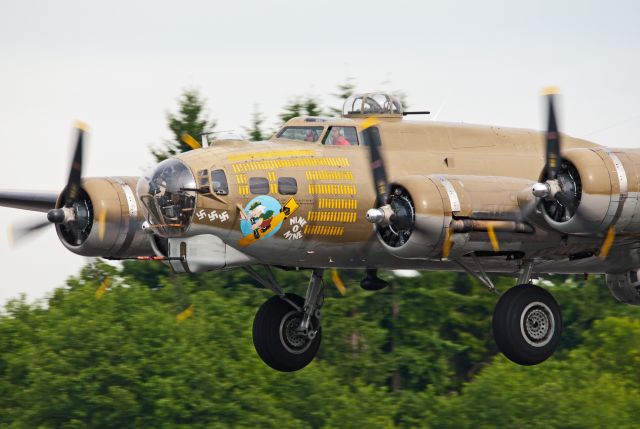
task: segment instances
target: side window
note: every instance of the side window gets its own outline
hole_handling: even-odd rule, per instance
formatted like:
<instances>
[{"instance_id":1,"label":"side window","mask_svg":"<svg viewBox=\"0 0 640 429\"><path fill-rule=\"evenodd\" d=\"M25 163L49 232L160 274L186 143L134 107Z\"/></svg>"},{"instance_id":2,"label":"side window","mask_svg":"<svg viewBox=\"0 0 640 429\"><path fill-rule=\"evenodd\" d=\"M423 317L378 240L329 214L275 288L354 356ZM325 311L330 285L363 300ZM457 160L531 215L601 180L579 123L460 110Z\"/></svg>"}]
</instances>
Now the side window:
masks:
<instances>
[{"instance_id":1,"label":"side window","mask_svg":"<svg viewBox=\"0 0 640 429\"><path fill-rule=\"evenodd\" d=\"M350 127L334 126L329 128L329 131L326 136L324 142L325 145L342 146L351 146L358 145L358 140L357 133L355 127Z\"/></svg>"},{"instance_id":2,"label":"side window","mask_svg":"<svg viewBox=\"0 0 640 429\"><path fill-rule=\"evenodd\" d=\"M295 178L291 177L279 177L278 180L278 193L282 195L295 195L297 192L297 182Z\"/></svg>"},{"instance_id":3,"label":"side window","mask_svg":"<svg viewBox=\"0 0 640 429\"><path fill-rule=\"evenodd\" d=\"M323 126L289 126L291 127L286 127L279 132L276 137L278 138L302 141L312 142L316 142L320 137L323 131Z\"/></svg>"},{"instance_id":4,"label":"side window","mask_svg":"<svg viewBox=\"0 0 640 429\"><path fill-rule=\"evenodd\" d=\"M229 192L228 183L225 174L223 170L213 170L211 174L212 180L211 186L212 190L215 194L222 195L227 195Z\"/></svg>"},{"instance_id":5,"label":"side window","mask_svg":"<svg viewBox=\"0 0 640 429\"><path fill-rule=\"evenodd\" d=\"M259 177L254 177L249 179L249 186L251 194L264 195L269 193L269 183L267 178Z\"/></svg>"},{"instance_id":6,"label":"side window","mask_svg":"<svg viewBox=\"0 0 640 429\"><path fill-rule=\"evenodd\" d=\"M207 170L202 170L198 171L198 184L200 188L205 187L209 187L209 175Z\"/></svg>"}]
</instances>

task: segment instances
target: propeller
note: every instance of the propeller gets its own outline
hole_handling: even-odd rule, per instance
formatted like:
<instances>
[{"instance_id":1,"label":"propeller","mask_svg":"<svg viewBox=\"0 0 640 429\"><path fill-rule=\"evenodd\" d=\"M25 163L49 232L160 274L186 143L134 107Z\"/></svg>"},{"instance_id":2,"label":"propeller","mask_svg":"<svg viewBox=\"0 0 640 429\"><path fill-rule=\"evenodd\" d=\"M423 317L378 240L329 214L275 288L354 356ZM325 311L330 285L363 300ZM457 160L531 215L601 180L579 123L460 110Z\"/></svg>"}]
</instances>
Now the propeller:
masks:
<instances>
[{"instance_id":1,"label":"propeller","mask_svg":"<svg viewBox=\"0 0 640 429\"><path fill-rule=\"evenodd\" d=\"M545 181L534 184L532 188L532 193L539 201L549 216L556 222L563 222L569 220L575 213L579 204L579 195L580 189L579 176L575 166L561 158L561 140L555 110L555 97L559 91L554 87L549 87L542 91L547 100L548 111L547 128L545 135Z\"/></svg>"},{"instance_id":2,"label":"propeller","mask_svg":"<svg viewBox=\"0 0 640 429\"><path fill-rule=\"evenodd\" d=\"M37 223L33 223L16 226L10 225L8 229L8 239L11 246L22 241L26 237L30 235L35 232L42 230L42 229L47 226L51 224L48 220L46 221L40 221Z\"/></svg>"},{"instance_id":3,"label":"propeller","mask_svg":"<svg viewBox=\"0 0 640 429\"><path fill-rule=\"evenodd\" d=\"M375 126L380 122L374 118L369 118L362 122L362 134L365 145L369 147L370 163L374 182L376 198L376 203L378 207L386 205L389 188L387 176L380 150L381 141L379 131Z\"/></svg>"},{"instance_id":4,"label":"propeller","mask_svg":"<svg viewBox=\"0 0 640 429\"><path fill-rule=\"evenodd\" d=\"M547 129L545 135L546 142L545 155L545 170L546 178L545 182L533 184L532 193L538 200L538 205L542 207L550 218L557 222L569 221L575 214L580 202L581 183L578 171L571 163L561 158L561 141L556 117L554 99L558 92L556 87L550 87L543 90L543 95L547 97L548 113ZM600 249L598 257L603 261L607 259L615 239L615 228L612 224L608 229Z\"/></svg>"},{"instance_id":5,"label":"propeller","mask_svg":"<svg viewBox=\"0 0 640 429\"><path fill-rule=\"evenodd\" d=\"M11 235L16 242L26 237L52 223L61 225L64 234L72 239L75 244L81 244L84 238L83 230L93 222L91 210L82 196L81 184L82 174L84 139L88 127L83 123L78 121L75 125L77 136L67 183L60 196L60 201L64 204L59 208L54 208L47 211L47 221L40 221L36 223L12 228ZM107 213L102 213L97 218L100 238L104 238L104 224Z\"/></svg>"},{"instance_id":6,"label":"propeller","mask_svg":"<svg viewBox=\"0 0 640 429\"><path fill-rule=\"evenodd\" d=\"M369 118L361 123L363 142L369 149L369 157L374 186L374 190L376 197L376 207L368 210L366 217L369 222L376 224L382 227L391 227L402 243L408 238L412 229L418 228L414 223L414 215L412 210L408 210L401 202L401 198L406 198L398 188L393 195L389 195L390 189L382 155L380 151L381 141L379 131L375 126L379 123L377 119L373 118Z\"/></svg>"}]
</instances>

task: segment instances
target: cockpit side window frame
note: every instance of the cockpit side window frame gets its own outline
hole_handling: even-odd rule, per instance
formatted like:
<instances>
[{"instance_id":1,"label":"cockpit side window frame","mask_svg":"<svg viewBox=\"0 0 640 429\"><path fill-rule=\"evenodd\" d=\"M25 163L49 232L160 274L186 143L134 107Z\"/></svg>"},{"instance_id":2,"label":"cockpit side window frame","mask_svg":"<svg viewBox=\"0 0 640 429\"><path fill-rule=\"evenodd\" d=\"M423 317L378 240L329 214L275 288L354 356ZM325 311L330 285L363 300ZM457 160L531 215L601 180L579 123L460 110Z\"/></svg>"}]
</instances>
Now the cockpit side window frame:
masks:
<instances>
[{"instance_id":1,"label":"cockpit side window frame","mask_svg":"<svg viewBox=\"0 0 640 429\"><path fill-rule=\"evenodd\" d=\"M348 147L355 147L360 146L360 139L358 131L355 126L345 125L334 125L329 127L325 135L322 140L322 144L327 146ZM349 143L348 145L344 144L340 145L333 142L333 137L331 133L334 128L342 129L340 136ZM348 131L347 134L343 131ZM331 141L330 143L327 142Z\"/></svg>"},{"instance_id":2,"label":"cockpit side window frame","mask_svg":"<svg viewBox=\"0 0 640 429\"><path fill-rule=\"evenodd\" d=\"M299 125L291 125L289 126L284 126L276 135L276 139L285 139L298 141L310 143L318 143L322 140L325 133L326 127L322 126L312 125L314 126L307 125L303 126ZM301 138L296 138L282 137L288 130L299 130L306 135ZM304 130L311 131L316 133L314 140L307 140L305 138L308 133Z\"/></svg>"}]
</instances>

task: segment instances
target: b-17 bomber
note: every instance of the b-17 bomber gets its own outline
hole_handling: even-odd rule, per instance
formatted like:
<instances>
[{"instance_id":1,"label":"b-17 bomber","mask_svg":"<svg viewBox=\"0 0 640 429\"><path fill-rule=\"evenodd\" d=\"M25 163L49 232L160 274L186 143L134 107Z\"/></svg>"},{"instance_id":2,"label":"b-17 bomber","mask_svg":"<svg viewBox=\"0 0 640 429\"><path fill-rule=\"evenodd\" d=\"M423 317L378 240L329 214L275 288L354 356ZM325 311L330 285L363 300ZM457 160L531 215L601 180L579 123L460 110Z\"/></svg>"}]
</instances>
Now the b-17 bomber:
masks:
<instances>
[{"instance_id":1,"label":"b-17 bomber","mask_svg":"<svg viewBox=\"0 0 640 429\"><path fill-rule=\"evenodd\" d=\"M82 160L85 130L80 124L67 186L60 192L0 192L0 206L46 213L47 220L28 229L32 231L53 223L63 247L79 255L109 259L156 259L182 274L241 268L260 284L274 293L258 310L253 323L253 340L257 353L266 364L279 371L296 371L311 363L321 343L325 270L363 270L362 288L375 292L388 286L377 271L401 269L466 272L498 297L493 317L493 333L498 348L507 358L521 365L538 364L549 358L560 344L562 325L561 310L552 295L532 281L548 274L604 274L609 291L622 303L640 305L638 234L640 230L640 150L608 148L560 133L556 119L554 90L545 93L547 129L543 131L411 120L407 117L428 112L407 112L396 98L384 93L359 94L346 99L341 117L300 117L289 120L268 141L250 142L239 137L209 139L208 135L183 137L194 148L159 163L140 177L82 177ZM287 292L273 274L275 269L299 269L311 272L305 297ZM488 274L513 276L515 286L499 294Z\"/></svg>"}]
</instances>

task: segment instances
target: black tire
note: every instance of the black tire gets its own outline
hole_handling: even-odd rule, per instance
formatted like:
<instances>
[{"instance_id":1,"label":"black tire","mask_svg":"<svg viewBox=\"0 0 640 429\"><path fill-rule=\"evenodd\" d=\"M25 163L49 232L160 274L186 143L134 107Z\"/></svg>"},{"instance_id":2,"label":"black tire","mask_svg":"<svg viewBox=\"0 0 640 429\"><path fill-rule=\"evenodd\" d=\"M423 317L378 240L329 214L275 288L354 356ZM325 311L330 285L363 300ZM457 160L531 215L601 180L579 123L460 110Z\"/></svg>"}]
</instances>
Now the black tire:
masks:
<instances>
[{"instance_id":1,"label":"black tire","mask_svg":"<svg viewBox=\"0 0 640 429\"><path fill-rule=\"evenodd\" d=\"M541 363L550 357L555 351L560 343L562 328L562 322L559 306L551 294L543 288L530 284L513 287L501 296L495 308L493 318L493 335L498 348L509 360L521 365L533 365Z\"/></svg>"},{"instance_id":2,"label":"black tire","mask_svg":"<svg viewBox=\"0 0 640 429\"><path fill-rule=\"evenodd\" d=\"M321 338L321 330L318 326L319 322L314 316L311 321L312 329L319 329L314 339L310 341L307 337L296 336L292 330L302 318L302 314L295 309L291 304L278 296L273 296L260 307L254 319L253 328L253 340L256 351L260 357L268 366L279 371L288 372L296 371L305 367L314 359L320 346ZM302 308L304 304L304 298L294 294L286 294L287 298Z\"/></svg>"}]
</instances>

